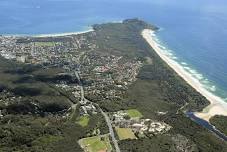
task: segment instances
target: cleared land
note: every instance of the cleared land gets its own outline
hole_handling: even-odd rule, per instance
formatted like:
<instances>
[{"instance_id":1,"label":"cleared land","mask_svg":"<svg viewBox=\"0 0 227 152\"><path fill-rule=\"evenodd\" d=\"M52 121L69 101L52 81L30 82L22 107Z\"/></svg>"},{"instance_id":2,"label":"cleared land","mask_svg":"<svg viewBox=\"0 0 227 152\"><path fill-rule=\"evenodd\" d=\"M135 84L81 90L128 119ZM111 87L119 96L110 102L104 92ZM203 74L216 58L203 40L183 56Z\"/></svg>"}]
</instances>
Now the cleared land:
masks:
<instances>
[{"instance_id":1,"label":"cleared land","mask_svg":"<svg viewBox=\"0 0 227 152\"><path fill-rule=\"evenodd\" d=\"M37 46L50 47L54 46L56 44L53 42L35 42L36 47Z\"/></svg>"},{"instance_id":2,"label":"cleared land","mask_svg":"<svg viewBox=\"0 0 227 152\"><path fill-rule=\"evenodd\" d=\"M104 135L102 136L97 136L86 138L80 140L79 143L84 150L90 152L94 152L107 151L111 151L112 149L109 138L109 135Z\"/></svg>"},{"instance_id":3,"label":"cleared land","mask_svg":"<svg viewBox=\"0 0 227 152\"><path fill-rule=\"evenodd\" d=\"M86 127L88 124L90 119L89 116L83 116L79 117L79 118L76 123L77 123L83 127Z\"/></svg>"},{"instance_id":4,"label":"cleared land","mask_svg":"<svg viewBox=\"0 0 227 152\"><path fill-rule=\"evenodd\" d=\"M126 110L126 113L132 118L140 118L144 116L136 109L129 109L131 110Z\"/></svg>"},{"instance_id":5,"label":"cleared land","mask_svg":"<svg viewBox=\"0 0 227 152\"><path fill-rule=\"evenodd\" d=\"M131 139L136 139L136 137L130 128L119 128L117 127L115 128L117 133L120 140Z\"/></svg>"}]
</instances>

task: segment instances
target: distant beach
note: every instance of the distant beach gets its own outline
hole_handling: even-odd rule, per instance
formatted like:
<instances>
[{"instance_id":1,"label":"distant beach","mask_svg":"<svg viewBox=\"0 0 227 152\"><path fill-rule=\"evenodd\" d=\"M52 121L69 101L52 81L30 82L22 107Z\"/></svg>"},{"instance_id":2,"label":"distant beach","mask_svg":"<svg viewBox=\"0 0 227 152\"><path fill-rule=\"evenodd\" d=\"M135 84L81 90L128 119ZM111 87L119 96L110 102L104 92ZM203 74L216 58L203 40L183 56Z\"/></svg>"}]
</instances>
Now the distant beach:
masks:
<instances>
[{"instance_id":1,"label":"distant beach","mask_svg":"<svg viewBox=\"0 0 227 152\"><path fill-rule=\"evenodd\" d=\"M94 31L93 29L89 29L89 30L78 32L74 32L62 33L50 34L46 34L32 35L32 37L57 37L61 36L74 35L82 34Z\"/></svg>"},{"instance_id":2,"label":"distant beach","mask_svg":"<svg viewBox=\"0 0 227 152\"><path fill-rule=\"evenodd\" d=\"M154 36L155 32L149 29L146 29L142 31L142 35L143 37L150 45L156 52L171 68L175 70L176 73L180 76L189 84L200 93L210 101L210 105L205 108L204 108L202 112L198 112L194 113L196 116L207 121L209 121L211 117L212 117L216 115L222 115L227 116L227 104L224 100L217 96L213 94L204 88L201 83L197 79L193 77L178 63L167 56L159 46L152 36L153 34Z\"/></svg>"},{"instance_id":3,"label":"distant beach","mask_svg":"<svg viewBox=\"0 0 227 152\"><path fill-rule=\"evenodd\" d=\"M0 35L0 36L7 37L34 37L38 38L47 37L57 37L62 36L75 35L82 34L94 31L93 28L91 28L89 29L84 31L76 32L69 32L61 33L45 34L37 34L33 35L25 34L4 34Z\"/></svg>"}]
</instances>

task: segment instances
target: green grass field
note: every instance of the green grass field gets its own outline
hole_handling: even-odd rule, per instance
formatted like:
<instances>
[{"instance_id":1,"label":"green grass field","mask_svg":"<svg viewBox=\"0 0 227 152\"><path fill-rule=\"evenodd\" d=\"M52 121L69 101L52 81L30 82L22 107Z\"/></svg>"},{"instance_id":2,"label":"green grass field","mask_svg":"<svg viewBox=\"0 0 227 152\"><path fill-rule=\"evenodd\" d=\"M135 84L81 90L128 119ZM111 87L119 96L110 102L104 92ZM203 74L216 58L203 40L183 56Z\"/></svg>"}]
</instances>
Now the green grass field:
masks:
<instances>
[{"instance_id":1,"label":"green grass field","mask_svg":"<svg viewBox=\"0 0 227 152\"><path fill-rule=\"evenodd\" d=\"M51 47L55 45L55 43L53 42L35 42L35 45L38 46Z\"/></svg>"},{"instance_id":2,"label":"green grass field","mask_svg":"<svg viewBox=\"0 0 227 152\"><path fill-rule=\"evenodd\" d=\"M119 127L115 128L117 133L120 140L131 139L136 139L136 137L130 128L117 128Z\"/></svg>"},{"instance_id":3,"label":"green grass field","mask_svg":"<svg viewBox=\"0 0 227 152\"><path fill-rule=\"evenodd\" d=\"M79 117L79 118L76 123L77 123L83 127L86 127L88 124L90 119L89 116L83 116Z\"/></svg>"},{"instance_id":4,"label":"green grass field","mask_svg":"<svg viewBox=\"0 0 227 152\"><path fill-rule=\"evenodd\" d=\"M79 142L81 146L82 147L87 150L84 151L94 152L98 152L103 150L104 151L111 151L112 149L111 144L110 146L109 136L107 135L105 135L101 137L99 136L92 137L81 139Z\"/></svg>"},{"instance_id":5,"label":"green grass field","mask_svg":"<svg viewBox=\"0 0 227 152\"><path fill-rule=\"evenodd\" d=\"M129 109L131 110L126 110L126 113L132 118L140 118L144 116L136 109Z\"/></svg>"}]
</instances>

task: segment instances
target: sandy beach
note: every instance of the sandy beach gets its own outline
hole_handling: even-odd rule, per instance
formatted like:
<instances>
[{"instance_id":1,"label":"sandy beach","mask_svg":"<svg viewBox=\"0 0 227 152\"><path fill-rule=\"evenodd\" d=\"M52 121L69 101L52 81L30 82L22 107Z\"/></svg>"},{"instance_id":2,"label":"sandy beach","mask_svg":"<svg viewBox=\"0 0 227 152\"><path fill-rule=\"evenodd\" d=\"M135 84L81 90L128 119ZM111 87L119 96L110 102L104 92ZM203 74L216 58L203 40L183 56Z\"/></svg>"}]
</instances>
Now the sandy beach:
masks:
<instances>
[{"instance_id":1,"label":"sandy beach","mask_svg":"<svg viewBox=\"0 0 227 152\"><path fill-rule=\"evenodd\" d=\"M179 64L175 61L171 59L166 55L163 52L159 47L155 40L152 38L152 34L155 32L149 29L146 29L142 31L142 35L143 37L150 45L156 52L171 68L175 70L176 73L180 76L189 84L205 97L210 101L210 105L205 108L204 108L202 112L198 112L194 113L196 116L207 121L209 121L211 117L212 117L215 115L222 115L227 116L227 104L224 100L217 96L206 90L198 80L193 77Z\"/></svg>"},{"instance_id":2,"label":"sandy beach","mask_svg":"<svg viewBox=\"0 0 227 152\"><path fill-rule=\"evenodd\" d=\"M89 30L78 32L63 33L49 34L44 34L34 35L31 37L57 37L61 36L74 35L82 34L94 31L93 29L89 29Z\"/></svg>"},{"instance_id":3,"label":"sandy beach","mask_svg":"<svg viewBox=\"0 0 227 152\"><path fill-rule=\"evenodd\" d=\"M94 31L92 28L90 29L85 31L77 32L60 33L46 34L29 35L25 34L21 34L15 35L16 34L12 35L10 34L4 35L0 35L0 36L7 37L35 37L39 38L40 36L40 38L45 37L57 37L62 36L75 35L82 34Z\"/></svg>"}]
</instances>

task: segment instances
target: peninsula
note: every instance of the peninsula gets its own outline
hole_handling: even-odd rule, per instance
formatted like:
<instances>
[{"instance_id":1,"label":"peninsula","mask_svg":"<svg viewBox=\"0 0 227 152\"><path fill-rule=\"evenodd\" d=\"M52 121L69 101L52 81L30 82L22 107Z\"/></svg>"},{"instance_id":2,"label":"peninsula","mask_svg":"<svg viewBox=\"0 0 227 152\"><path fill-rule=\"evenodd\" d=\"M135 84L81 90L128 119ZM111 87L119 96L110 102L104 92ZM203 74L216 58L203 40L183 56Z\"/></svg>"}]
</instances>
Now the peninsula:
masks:
<instances>
[{"instance_id":1,"label":"peninsula","mask_svg":"<svg viewBox=\"0 0 227 152\"><path fill-rule=\"evenodd\" d=\"M120 23L109 23L93 25L93 30L84 33L38 36L0 36L0 139L0 151L7 152L11 151L64 152L78 152L82 151L91 152L111 151L124 152L151 152L149 151L160 152L170 151L177 152L227 152L227 143L212 132L193 121L186 115L184 111L201 111L210 104L209 99L213 102L220 113L215 110L214 106L210 109L208 118L216 114L225 115L222 102L217 98L208 94L199 86L175 63L168 59L161 51L151 37L152 32L158 30L157 27L138 19L127 19ZM219 122L220 118L216 117L213 122ZM218 123L219 127L225 128L222 123Z\"/></svg>"}]
</instances>

